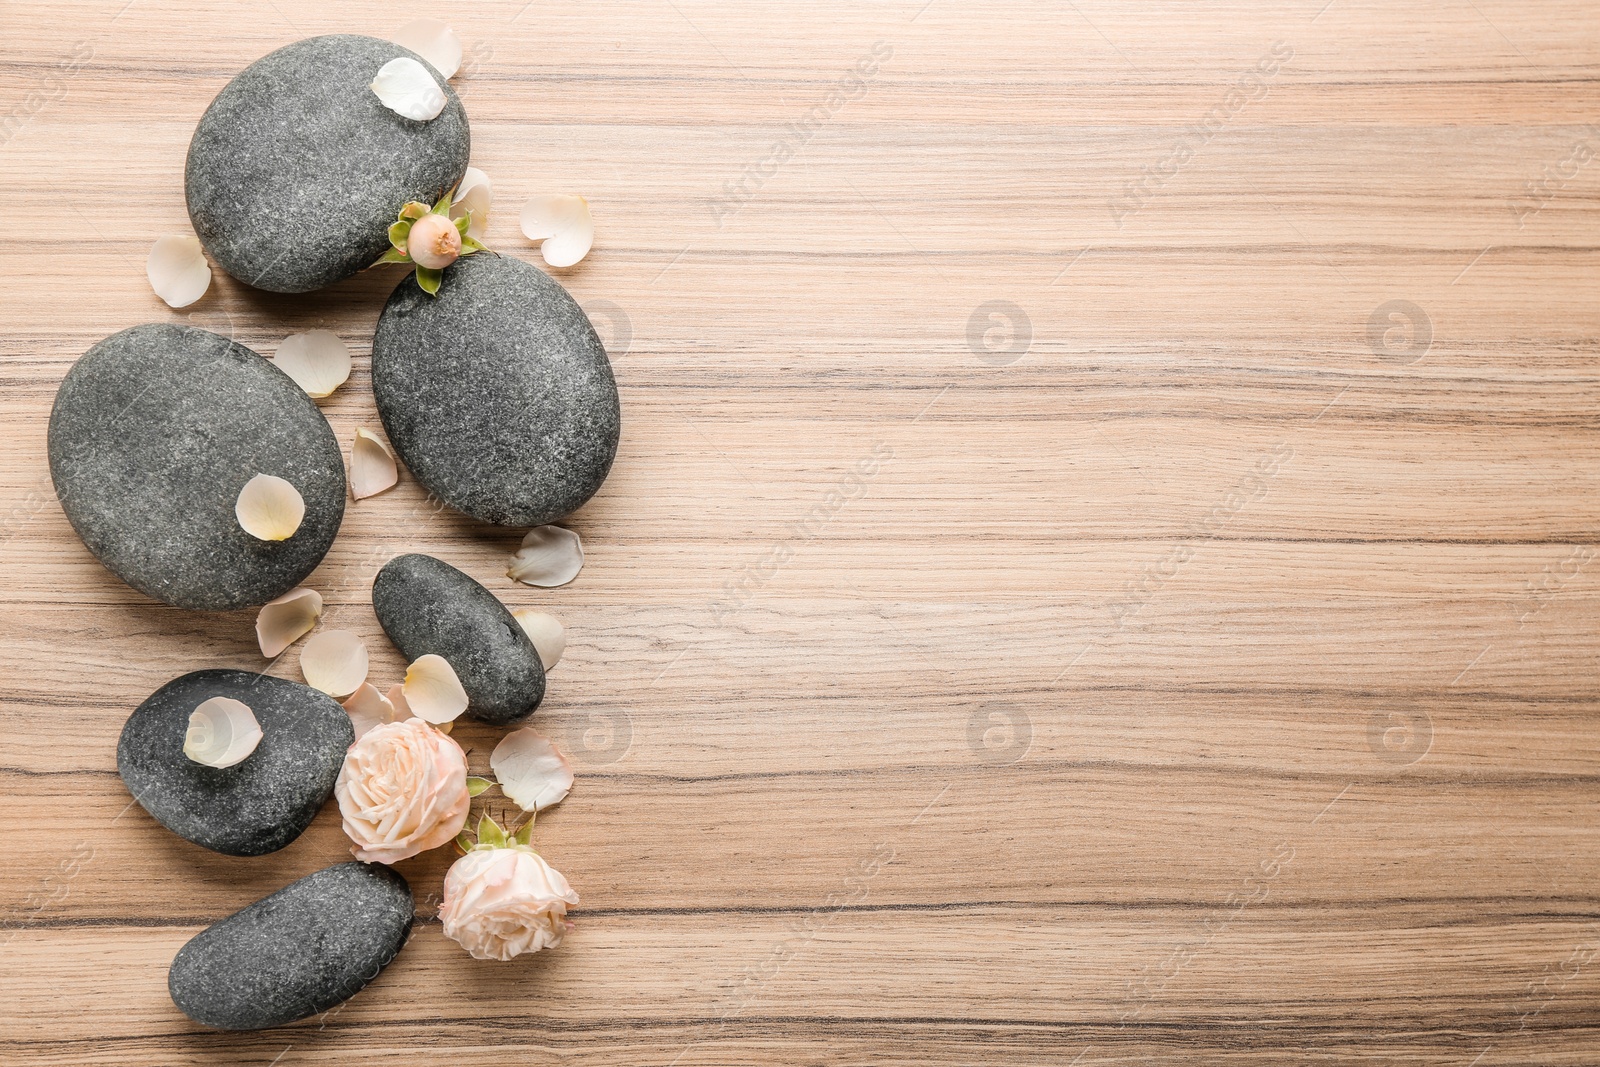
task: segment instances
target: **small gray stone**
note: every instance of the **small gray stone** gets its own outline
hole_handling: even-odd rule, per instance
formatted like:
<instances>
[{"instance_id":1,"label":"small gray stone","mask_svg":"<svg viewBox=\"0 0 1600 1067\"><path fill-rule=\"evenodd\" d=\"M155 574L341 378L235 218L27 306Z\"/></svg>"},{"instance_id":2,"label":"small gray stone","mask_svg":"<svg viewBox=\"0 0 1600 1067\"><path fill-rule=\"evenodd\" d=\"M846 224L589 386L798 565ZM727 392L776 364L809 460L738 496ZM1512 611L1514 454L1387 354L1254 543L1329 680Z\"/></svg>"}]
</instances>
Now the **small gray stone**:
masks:
<instances>
[{"instance_id":1,"label":"small gray stone","mask_svg":"<svg viewBox=\"0 0 1600 1067\"><path fill-rule=\"evenodd\" d=\"M207 670L190 673L165 684L134 711L122 730L117 750L118 771L129 791L151 816L175 833L206 848L236 856L259 856L285 847L304 831L332 792L346 752L355 740L350 715L331 697L300 683L238 670ZM203 700L220 696L238 700L252 709L263 735L252 755L232 767L214 768L191 761L183 750L190 714Z\"/></svg>"},{"instance_id":2,"label":"small gray stone","mask_svg":"<svg viewBox=\"0 0 1600 1067\"><path fill-rule=\"evenodd\" d=\"M423 61L446 96L446 108L432 121L408 120L383 105L369 87L382 65L397 57L422 58L397 44L365 36L329 35L298 41L255 61L223 88L202 117L191 141L185 174L188 209L196 233L217 264L246 285L279 292L303 292L327 286L371 266L388 248L387 229L407 200L433 202L460 182L469 161L470 131L463 107L448 83Z\"/></svg>"},{"instance_id":3,"label":"small gray stone","mask_svg":"<svg viewBox=\"0 0 1600 1067\"><path fill-rule=\"evenodd\" d=\"M205 929L180 948L169 970L169 992L174 1004L198 1023L221 1030L253 1030L286 1024L331 1009L357 993L396 956L405 943L414 918L414 899L405 878L386 866L349 862L315 872Z\"/></svg>"},{"instance_id":4,"label":"small gray stone","mask_svg":"<svg viewBox=\"0 0 1600 1067\"><path fill-rule=\"evenodd\" d=\"M373 387L381 419L397 452L422 485L447 504L480 520L514 527L550 523L577 509L601 487L616 454L620 431L620 406L610 363L588 317L560 284L538 269L513 258L478 253L446 269L438 297L427 296L410 276L391 295L377 327L372 358Z\"/></svg>"},{"instance_id":5,"label":"small gray stone","mask_svg":"<svg viewBox=\"0 0 1600 1067\"><path fill-rule=\"evenodd\" d=\"M545 675L538 653L516 619L491 592L463 572L435 558L417 553L392 558L379 572L372 587L375 614L389 637L409 662L428 654L440 655L451 664L469 697L468 713L485 722L503 726L530 716L544 697Z\"/></svg>"},{"instance_id":6,"label":"small gray stone","mask_svg":"<svg viewBox=\"0 0 1600 1067\"><path fill-rule=\"evenodd\" d=\"M339 529L346 502L342 451L323 414L300 387L262 356L221 336L191 327L152 324L128 329L103 340L77 361L60 386L49 423L48 456L56 492L69 521L94 555L117 576L145 594L178 607L223 610L264 603L293 588L321 562ZM240 528L234 510L240 489L259 472L292 482L305 500L305 517L297 533L282 542L259 541Z\"/></svg>"}]
</instances>

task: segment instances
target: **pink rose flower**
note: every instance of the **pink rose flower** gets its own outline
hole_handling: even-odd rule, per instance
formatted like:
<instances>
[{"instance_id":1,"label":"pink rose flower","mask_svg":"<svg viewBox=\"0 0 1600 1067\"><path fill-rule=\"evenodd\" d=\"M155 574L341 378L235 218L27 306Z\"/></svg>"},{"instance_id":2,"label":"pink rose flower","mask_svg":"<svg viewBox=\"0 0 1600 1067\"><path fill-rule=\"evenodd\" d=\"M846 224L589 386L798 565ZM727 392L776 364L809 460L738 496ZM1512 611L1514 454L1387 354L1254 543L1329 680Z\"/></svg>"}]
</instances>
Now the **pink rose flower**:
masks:
<instances>
[{"instance_id":1,"label":"pink rose flower","mask_svg":"<svg viewBox=\"0 0 1600 1067\"><path fill-rule=\"evenodd\" d=\"M464 753L455 741L418 718L375 726L349 748L335 786L345 830L356 846L351 850L358 860L391 864L452 841L464 828L471 801L467 783L467 766Z\"/></svg>"},{"instance_id":2,"label":"pink rose flower","mask_svg":"<svg viewBox=\"0 0 1600 1067\"><path fill-rule=\"evenodd\" d=\"M566 908L580 901L565 878L530 848L514 845L506 848L474 849L455 862L447 874L439 913L445 935L461 944L476 959L507 961L518 955L559 945L564 933Z\"/></svg>"}]
</instances>

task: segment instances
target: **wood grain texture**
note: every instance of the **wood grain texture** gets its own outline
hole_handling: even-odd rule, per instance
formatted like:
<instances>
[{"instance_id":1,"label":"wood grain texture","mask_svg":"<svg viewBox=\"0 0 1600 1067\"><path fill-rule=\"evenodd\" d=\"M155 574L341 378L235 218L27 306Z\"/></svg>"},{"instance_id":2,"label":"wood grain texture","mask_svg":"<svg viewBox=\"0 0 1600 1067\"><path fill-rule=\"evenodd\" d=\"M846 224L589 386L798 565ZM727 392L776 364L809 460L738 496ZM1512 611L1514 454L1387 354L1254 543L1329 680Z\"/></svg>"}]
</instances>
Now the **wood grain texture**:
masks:
<instances>
[{"instance_id":1,"label":"wood grain texture","mask_svg":"<svg viewBox=\"0 0 1600 1067\"><path fill-rule=\"evenodd\" d=\"M538 718L576 757L579 786L539 827L540 846L583 894L575 932L559 950L502 966L474 963L443 938L434 917L445 854L405 862L423 917L407 950L370 988L328 1016L256 1036L202 1032L166 999L167 964L202 926L345 854L335 811L274 857L230 860L180 842L131 804L115 773L114 740L130 708L172 675L209 665L259 669L248 612L200 616L153 604L109 577L77 542L50 494L44 426L57 383L90 343L138 321L191 321L268 352L295 329L334 328L359 357L352 383L322 405L342 441L375 420L366 356L392 273L374 273L299 299L249 291L222 276L202 303L173 313L149 293L142 260L155 236L187 229L180 170L193 123L231 74L272 48L318 32L379 32L438 5L11 0L0 5L0 168L14 211L0 235L9 289L0 311L0 909L0 1062L37 1065L592 1064L1586 1064L1600 1047L1600 702L1596 687L1600 201L1600 12L1580 0L989 3L455 2L445 14L468 45L459 87L499 198L490 243L529 259L514 212L535 191L581 191L595 205L597 250L563 278L610 342L626 412L622 451L605 490L576 516L589 563L570 588L538 592L499 577L517 535L432 511L414 482L351 508L339 541L313 579L335 624L367 636L380 679L402 669L369 610L371 575L393 553L429 551L568 623L571 642ZM794 131L870 56L880 66L804 138ZM497 733L466 726L477 767ZM1413 324L1376 315L1391 300L1415 305Z\"/></svg>"}]
</instances>

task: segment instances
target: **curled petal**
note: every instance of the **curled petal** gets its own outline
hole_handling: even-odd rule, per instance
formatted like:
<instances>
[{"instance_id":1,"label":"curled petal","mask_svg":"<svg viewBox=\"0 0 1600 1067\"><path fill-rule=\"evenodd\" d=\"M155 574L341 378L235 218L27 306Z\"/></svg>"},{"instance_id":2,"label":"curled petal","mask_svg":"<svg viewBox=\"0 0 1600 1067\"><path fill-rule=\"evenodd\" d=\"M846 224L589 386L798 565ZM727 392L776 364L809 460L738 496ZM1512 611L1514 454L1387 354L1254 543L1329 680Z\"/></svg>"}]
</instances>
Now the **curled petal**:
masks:
<instances>
[{"instance_id":1,"label":"curled petal","mask_svg":"<svg viewBox=\"0 0 1600 1067\"><path fill-rule=\"evenodd\" d=\"M190 760L215 768L225 768L237 765L254 752L263 735L258 722L250 708L238 700L222 697L213 697L200 703L190 715L183 751Z\"/></svg>"},{"instance_id":2,"label":"curled petal","mask_svg":"<svg viewBox=\"0 0 1600 1067\"><path fill-rule=\"evenodd\" d=\"M467 235L481 241L485 235L492 202L492 186L486 174L477 168L469 167L455 192L449 214L450 219L458 219L471 215Z\"/></svg>"},{"instance_id":3,"label":"curled petal","mask_svg":"<svg viewBox=\"0 0 1600 1067\"><path fill-rule=\"evenodd\" d=\"M396 721L404 721L416 717L410 708L406 701L402 684L394 684L385 695L385 699L392 705L395 710Z\"/></svg>"},{"instance_id":4,"label":"curled petal","mask_svg":"<svg viewBox=\"0 0 1600 1067\"><path fill-rule=\"evenodd\" d=\"M323 600L320 594L309 588L299 587L265 604L260 610L256 624L256 631L262 654L269 659L277 657L299 638L311 630L322 612Z\"/></svg>"},{"instance_id":5,"label":"curled petal","mask_svg":"<svg viewBox=\"0 0 1600 1067\"><path fill-rule=\"evenodd\" d=\"M397 710L394 704L369 683L363 682L352 695L342 702L350 716L357 740L374 727L399 720Z\"/></svg>"},{"instance_id":6,"label":"curled petal","mask_svg":"<svg viewBox=\"0 0 1600 1067\"><path fill-rule=\"evenodd\" d=\"M273 362L313 398L327 397L348 380L351 372L351 359L348 348L336 334L329 330L319 329L288 336L280 345Z\"/></svg>"},{"instance_id":7,"label":"curled petal","mask_svg":"<svg viewBox=\"0 0 1600 1067\"><path fill-rule=\"evenodd\" d=\"M304 518L305 506L302 496L294 486L283 478L257 473L241 490L236 502L236 518L242 528L253 537L265 541L282 541L294 535Z\"/></svg>"},{"instance_id":8,"label":"curled petal","mask_svg":"<svg viewBox=\"0 0 1600 1067\"><path fill-rule=\"evenodd\" d=\"M430 71L418 60L408 57L399 57L384 64L369 87L385 106L406 118L419 121L427 121L439 116L448 101Z\"/></svg>"},{"instance_id":9,"label":"curled petal","mask_svg":"<svg viewBox=\"0 0 1600 1067\"><path fill-rule=\"evenodd\" d=\"M574 776L569 762L549 739L528 727L508 733L493 750L490 765L504 795L526 811L538 811L558 803L565 798L574 782Z\"/></svg>"},{"instance_id":10,"label":"curled petal","mask_svg":"<svg viewBox=\"0 0 1600 1067\"><path fill-rule=\"evenodd\" d=\"M351 452L351 489L354 499L358 500L384 492L398 483L398 471L395 459L380 439L374 434L363 428L357 428Z\"/></svg>"},{"instance_id":11,"label":"curled petal","mask_svg":"<svg viewBox=\"0 0 1600 1067\"><path fill-rule=\"evenodd\" d=\"M404 702L414 716L435 725L451 722L468 708L468 697L456 673L447 660L435 654L429 654L421 657L409 666L401 689Z\"/></svg>"},{"instance_id":12,"label":"curled petal","mask_svg":"<svg viewBox=\"0 0 1600 1067\"><path fill-rule=\"evenodd\" d=\"M211 270L205 258L200 241L195 236L163 236L154 243L147 260L147 276L153 289L166 303L175 308L185 307L200 299L208 289L211 279Z\"/></svg>"},{"instance_id":13,"label":"curled petal","mask_svg":"<svg viewBox=\"0 0 1600 1067\"><path fill-rule=\"evenodd\" d=\"M451 78L459 69L463 56L463 46L457 34L446 24L436 19L422 18L406 24L391 36L392 41L420 55L446 79Z\"/></svg>"},{"instance_id":14,"label":"curled petal","mask_svg":"<svg viewBox=\"0 0 1600 1067\"><path fill-rule=\"evenodd\" d=\"M584 197L558 194L544 194L532 197L524 205L521 212L521 227L526 237L535 242L542 241L541 254L549 266L564 267L574 265L587 255L593 245L594 225L588 204Z\"/></svg>"},{"instance_id":15,"label":"curled petal","mask_svg":"<svg viewBox=\"0 0 1600 1067\"><path fill-rule=\"evenodd\" d=\"M356 692L365 681L368 671L368 652L363 640L357 634L340 630L324 630L311 637L303 647L300 659L302 673L309 685L336 698L343 698Z\"/></svg>"},{"instance_id":16,"label":"curled petal","mask_svg":"<svg viewBox=\"0 0 1600 1067\"><path fill-rule=\"evenodd\" d=\"M550 670L561 660L566 644L565 628L554 616L531 609L521 609L511 612L535 647L545 670Z\"/></svg>"},{"instance_id":17,"label":"curled petal","mask_svg":"<svg viewBox=\"0 0 1600 1067\"><path fill-rule=\"evenodd\" d=\"M562 527L547 525L530 529L517 552L513 554L507 576L521 582L540 587L557 587L572 581L582 568L584 558L581 540L576 532Z\"/></svg>"}]
</instances>

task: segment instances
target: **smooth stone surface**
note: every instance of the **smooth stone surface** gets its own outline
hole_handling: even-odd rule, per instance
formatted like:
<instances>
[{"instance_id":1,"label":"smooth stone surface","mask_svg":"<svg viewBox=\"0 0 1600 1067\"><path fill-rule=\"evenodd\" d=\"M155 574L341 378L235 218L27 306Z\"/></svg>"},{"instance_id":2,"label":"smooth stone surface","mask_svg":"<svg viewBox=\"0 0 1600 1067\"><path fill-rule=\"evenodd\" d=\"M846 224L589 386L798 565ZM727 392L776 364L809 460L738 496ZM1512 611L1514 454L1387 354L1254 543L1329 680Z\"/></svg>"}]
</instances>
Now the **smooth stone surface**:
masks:
<instances>
[{"instance_id":1,"label":"smooth stone surface","mask_svg":"<svg viewBox=\"0 0 1600 1067\"><path fill-rule=\"evenodd\" d=\"M393 643L410 663L427 654L440 655L451 664L469 697L468 714L491 724L508 724L530 716L543 698L546 677L536 649L511 613L490 591L461 571L431 556L411 554L393 558L381 569L373 584L373 603L376 616Z\"/></svg>"},{"instance_id":2,"label":"smooth stone surface","mask_svg":"<svg viewBox=\"0 0 1600 1067\"><path fill-rule=\"evenodd\" d=\"M302 389L261 355L216 334L190 327L155 324L129 328L102 341L78 360L59 387L49 425L48 448L51 473L62 508L83 542L108 569L144 594L180 607L223 610L264 603L297 586L322 560L343 521L346 488L342 451L324 416ZM285 478L297 488L307 505L303 524L284 542L261 542L240 528L234 510L239 491L258 472Z\"/></svg>"},{"instance_id":3,"label":"smooth stone surface","mask_svg":"<svg viewBox=\"0 0 1600 1067\"><path fill-rule=\"evenodd\" d=\"M422 58L399 45L369 37L335 34L295 42L254 62L224 87L201 118L190 145L185 176L189 212L195 230L214 262L243 283L278 292L304 292L327 286L371 266L388 247L387 229L407 200L434 202L463 178L470 154L470 129L465 112L450 85L423 61L448 99L442 114L427 122L407 119L385 107L369 87L382 65L397 57Z\"/></svg>"},{"instance_id":4,"label":"smooth stone surface","mask_svg":"<svg viewBox=\"0 0 1600 1067\"><path fill-rule=\"evenodd\" d=\"M447 504L482 521L512 526L533 526L555 521L577 509L601 487L616 454L620 431L620 406L609 360L587 316L561 285L536 268L510 257L479 253L447 268L438 297L428 297L409 275L392 294L377 326L372 359L373 387L382 421L400 457L424 487Z\"/></svg>"},{"instance_id":5,"label":"smooth stone surface","mask_svg":"<svg viewBox=\"0 0 1600 1067\"><path fill-rule=\"evenodd\" d=\"M152 817L177 834L198 845L232 856L258 856L281 849L302 834L331 794L346 752L355 739L349 714L329 696L300 683L238 670L205 670L187 674L164 685L134 711L123 728L117 748L117 769L130 793ZM203 701L219 695L244 702L254 714L264 735L250 756L230 768L214 768L191 761L182 751L191 711Z\"/></svg>"},{"instance_id":6,"label":"smooth stone surface","mask_svg":"<svg viewBox=\"0 0 1600 1067\"><path fill-rule=\"evenodd\" d=\"M289 1023L331 1009L360 991L403 948L414 917L414 902L409 886L401 875L386 866L351 862L317 871L201 931L178 951L169 971L169 992L175 1005L198 1023L222 1030L255 1030Z\"/></svg>"}]
</instances>

